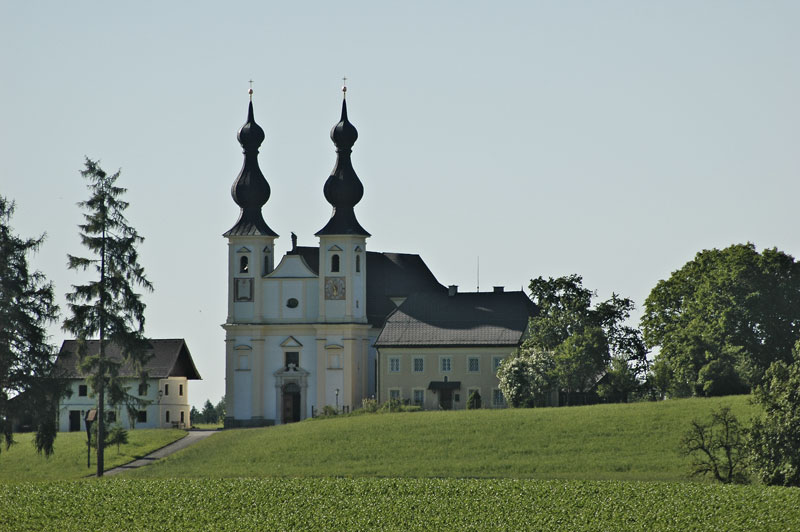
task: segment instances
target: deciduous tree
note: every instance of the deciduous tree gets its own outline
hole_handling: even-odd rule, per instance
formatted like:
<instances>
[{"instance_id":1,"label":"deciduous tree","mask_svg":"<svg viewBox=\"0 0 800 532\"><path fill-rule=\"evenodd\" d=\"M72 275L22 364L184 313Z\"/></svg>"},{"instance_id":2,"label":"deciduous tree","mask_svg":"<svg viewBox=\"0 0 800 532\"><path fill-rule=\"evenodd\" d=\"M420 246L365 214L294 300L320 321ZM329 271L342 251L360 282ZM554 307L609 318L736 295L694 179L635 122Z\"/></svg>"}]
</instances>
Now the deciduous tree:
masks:
<instances>
[{"instance_id":1,"label":"deciduous tree","mask_svg":"<svg viewBox=\"0 0 800 532\"><path fill-rule=\"evenodd\" d=\"M10 224L15 207L14 203L0 196L0 428L6 449L13 443L12 418L22 413L22 407L32 417L36 428L35 444L37 451L49 456L53 453L53 443L56 436L56 404L63 389L62 383L53 374L53 360L54 350L47 340L46 326L57 319L58 308L53 301L53 286L40 271L30 269L27 256L38 249L44 239L44 235L37 238L21 238L15 235Z\"/></svg>"},{"instance_id":2,"label":"deciduous tree","mask_svg":"<svg viewBox=\"0 0 800 532\"><path fill-rule=\"evenodd\" d=\"M118 372L122 364L130 364L145 379L144 366L146 362L148 344L144 337L145 305L134 287L152 291L152 285L147 279L138 257L137 246L144 240L123 216L129 204L121 199L127 189L115 186L121 172L109 175L94 161L87 158L81 174L87 181L90 197L78 205L84 209L84 224L79 225L82 244L91 252L91 257L68 256L68 268L81 271L90 270L95 274L94 279L82 285L73 285L73 292L66 295L71 315L64 323L64 329L77 336L80 366L97 397L99 441L105 441L105 403L107 395L111 404L125 404L128 393ZM113 360L105 356L105 346L109 342L119 345L124 360ZM98 338L100 347L98 355L88 355L85 340ZM97 476L102 476L104 467L103 445L97 445Z\"/></svg>"},{"instance_id":3,"label":"deciduous tree","mask_svg":"<svg viewBox=\"0 0 800 532\"><path fill-rule=\"evenodd\" d=\"M647 298L641 323L647 346L661 348L657 359L667 366L673 382L671 386L673 391L685 390L696 395L714 395L744 392L758 384L769 365L775 361L791 362L792 345L800 338L800 265L789 255L775 249L767 249L759 253L753 244L737 244L724 249L704 250L665 280L659 281Z\"/></svg>"}]
</instances>

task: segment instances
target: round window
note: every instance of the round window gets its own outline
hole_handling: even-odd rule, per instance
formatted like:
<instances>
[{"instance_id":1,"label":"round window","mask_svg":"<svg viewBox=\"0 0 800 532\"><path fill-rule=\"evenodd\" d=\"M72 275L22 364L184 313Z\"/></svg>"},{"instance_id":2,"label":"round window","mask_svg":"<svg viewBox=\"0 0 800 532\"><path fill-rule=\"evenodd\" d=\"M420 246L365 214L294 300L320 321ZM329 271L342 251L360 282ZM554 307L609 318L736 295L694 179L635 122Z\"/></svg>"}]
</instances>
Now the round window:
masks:
<instances>
[{"instance_id":1,"label":"round window","mask_svg":"<svg viewBox=\"0 0 800 532\"><path fill-rule=\"evenodd\" d=\"M299 303L297 299L295 298L289 298L286 303L287 308L295 308L297 307Z\"/></svg>"}]
</instances>

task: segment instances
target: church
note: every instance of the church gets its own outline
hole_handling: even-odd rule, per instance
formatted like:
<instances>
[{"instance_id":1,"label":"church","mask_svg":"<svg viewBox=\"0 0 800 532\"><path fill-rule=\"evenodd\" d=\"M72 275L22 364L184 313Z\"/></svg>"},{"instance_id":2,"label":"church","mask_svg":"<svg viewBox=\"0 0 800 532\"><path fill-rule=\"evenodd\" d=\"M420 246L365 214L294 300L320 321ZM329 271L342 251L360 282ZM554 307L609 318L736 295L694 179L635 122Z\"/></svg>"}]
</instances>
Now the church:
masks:
<instances>
[{"instance_id":1,"label":"church","mask_svg":"<svg viewBox=\"0 0 800 532\"><path fill-rule=\"evenodd\" d=\"M300 421L330 405L343 412L360 407L363 399L396 399L418 404L424 408L464 408L468 394L478 390L488 408L505 406L495 375L498 363L521 343L536 307L523 292L506 292L499 286L491 292L459 293L457 287L441 285L419 255L367 251L368 232L359 222L354 211L365 190L354 169L350 154L359 134L348 118L346 97L342 100L341 118L329 133L337 151L334 168L321 190L333 208L331 217L316 234L319 246L301 247L293 233L291 249L277 262L274 243L278 237L263 218L262 209L270 197L270 187L259 167L258 152L266 134L255 121L251 88L247 120L236 135L245 155L243 165L231 188L232 197L241 210L238 220L223 236L228 240L228 310L225 324L227 427L272 425Z\"/></svg>"}]
</instances>

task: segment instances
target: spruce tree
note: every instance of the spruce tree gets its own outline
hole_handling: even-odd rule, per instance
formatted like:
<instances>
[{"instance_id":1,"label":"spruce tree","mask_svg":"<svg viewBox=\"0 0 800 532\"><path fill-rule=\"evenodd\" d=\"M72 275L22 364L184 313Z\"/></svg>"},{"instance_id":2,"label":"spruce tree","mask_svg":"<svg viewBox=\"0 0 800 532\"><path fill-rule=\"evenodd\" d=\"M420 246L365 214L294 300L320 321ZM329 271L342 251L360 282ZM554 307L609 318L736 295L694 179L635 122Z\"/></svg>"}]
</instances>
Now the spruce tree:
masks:
<instances>
[{"instance_id":1,"label":"spruce tree","mask_svg":"<svg viewBox=\"0 0 800 532\"><path fill-rule=\"evenodd\" d=\"M54 361L54 350L48 343L47 324L56 320L59 308L53 302L53 286L40 271L30 271L26 255L37 250L45 237L23 239L14 234L10 222L15 208L15 204L0 195L0 439L4 439L6 450L13 443L12 418L18 415L30 415L36 428L35 444L38 452L44 452L47 457L53 453L53 443L56 435L55 418L60 384L57 379L51 379ZM21 396L24 401L12 401L13 397Z\"/></svg>"},{"instance_id":2,"label":"spruce tree","mask_svg":"<svg viewBox=\"0 0 800 532\"><path fill-rule=\"evenodd\" d=\"M93 256L87 258L68 255L68 268L81 271L90 270L96 277L84 285L73 285L73 292L66 295L71 315L64 323L64 329L76 335L80 366L97 399L97 423L100 442L105 440L105 401L107 395L112 405L125 402L128 395L119 376L121 365L128 364L144 378L148 344L144 336L145 306L139 293L133 291L136 286L152 292L152 286L138 260L137 247L144 240L128 222L123 213L130 205L121 199L127 189L115 186L121 172L108 175L97 163L87 158L81 174L87 181L90 198L78 204L84 210L85 223L79 226L82 243ZM118 346L122 354L122 359L112 359L106 356L106 347L110 342ZM97 476L103 476L104 462L103 445L97 445ZM99 353L89 354L86 342L91 339L99 340Z\"/></svg>"}]
</instances>

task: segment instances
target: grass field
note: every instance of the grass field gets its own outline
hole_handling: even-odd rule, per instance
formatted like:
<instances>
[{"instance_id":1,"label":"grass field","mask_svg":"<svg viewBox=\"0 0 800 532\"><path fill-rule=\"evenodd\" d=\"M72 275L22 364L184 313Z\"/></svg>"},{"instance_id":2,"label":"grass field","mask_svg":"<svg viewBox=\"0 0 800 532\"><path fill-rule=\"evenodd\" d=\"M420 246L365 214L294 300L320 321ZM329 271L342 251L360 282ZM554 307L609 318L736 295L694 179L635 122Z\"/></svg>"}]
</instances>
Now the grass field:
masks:
<instances>
[{"instance_id":1,"label":"grass field","mask_svg":"<svg viewBox=\"0 0 800 532\"><path fill-rule=\"evenodd\" d=\"M225 430L153 465L112 478L0 483L0 531L173 530L404 530L690 531L694 530L747 531L800 530L800 489L735 486L687 481L687 459L678 454L678 441L692 418L707 418L713 409L728 405L743 422L759 412L746 396L713 399L694 399L649 403L529 410L433 412L368 415L317 420L263 429ZM61 463L70 452L67 435L59 435L56 458L46 461L36 455L28 439L0 457L0 478L21 480L30 475L23 466L11 466L15 452L24 451L23 464L36 460L38 479L76 478L86 473L83 441L78 439L76 463ZM116 449L110 448L107 457L115 458Z\"/></svg>"},{"instance_id":2,"label":"grass field","mask_svg":"<svg viewBox=\"0 0 800 532\"><path fill-rule=\"evenodd\" d=\"M12 482L75 479L89 475L96 471L96 455L92 452L92 469L87 468L86 434L82 432L59 433L55 441L55 453L49 458L37 454L32 442L33 433L14 434L16 442L7 452L4 447L0 453L0 482ZM186 431L167 429L143 429L128 431L129 443L121 446L118 454L116 446L107 447L105 454L105 468L109 469L143 456L184 436Z\"/></svg>"},{"instance_id":3,"label":"grass field","mask_svg":"<svg viewBox=\"0 0 800 532\"><path fill-rule=\"evenodd\" d=\"M692 418L706 418L712 409L727 405L744 421L758 411L745 396L711 399L692 399L619 405L599 405L584 407L377 414L309 421L277 427L224 431L150 467L125 474L136 477L163 478L186 477L321 477L325 476L538 478L543 479L686 481L687 460L678 454L678 442Z\"/></svg>"}]
</instances>

